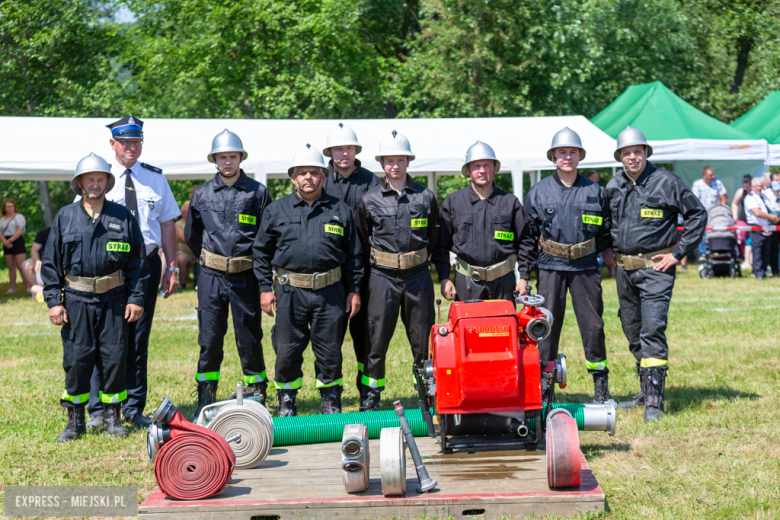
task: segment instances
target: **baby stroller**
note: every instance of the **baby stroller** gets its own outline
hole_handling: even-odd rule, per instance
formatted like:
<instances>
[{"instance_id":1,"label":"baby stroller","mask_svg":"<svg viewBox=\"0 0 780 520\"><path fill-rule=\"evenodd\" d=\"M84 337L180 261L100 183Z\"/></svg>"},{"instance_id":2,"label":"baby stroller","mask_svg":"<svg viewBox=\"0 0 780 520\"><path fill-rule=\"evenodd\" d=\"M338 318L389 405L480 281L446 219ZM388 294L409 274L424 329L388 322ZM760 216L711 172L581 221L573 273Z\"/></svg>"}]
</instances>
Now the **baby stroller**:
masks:
<instances>
[{"instance_id":1,"label":"baby stroller","mask_svg":"<svg viewBox=\"0 0 780 520\"><path fill-rule=\"evenodd\" d=\"M737 275L741 276L741 269L738 261L737 240L737 231L727 231L707 230L705 237L707 246L706 250L705 261L701 266L699 273L701 278L712 278L716 276L729 276L733 278ZM715 205L708 210L708 218L707 227L721 228L736 225L732 217L731 209L725 205Z\"/></svg>"}]
</instances>

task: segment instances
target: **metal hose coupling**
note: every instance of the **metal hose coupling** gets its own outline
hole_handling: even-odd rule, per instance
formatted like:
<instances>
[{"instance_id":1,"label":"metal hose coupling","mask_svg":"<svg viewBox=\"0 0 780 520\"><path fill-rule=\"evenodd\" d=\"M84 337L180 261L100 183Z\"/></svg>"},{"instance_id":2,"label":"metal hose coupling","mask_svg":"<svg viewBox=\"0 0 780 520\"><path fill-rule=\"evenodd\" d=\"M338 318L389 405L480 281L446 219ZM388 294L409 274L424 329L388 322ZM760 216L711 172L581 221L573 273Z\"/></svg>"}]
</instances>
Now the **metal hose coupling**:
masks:
<instances>
[{"instance_id":1,"label":"metal hose coupling","mask_svg":"<svg viewBox=\"0 0 780 520\"><path fill-rule=\"evenodd\" d=\"M342 442L342 460L343 480L347 493L354 493L363 492L368 489L369 483L370 461L368 438L368 430L366 426L362 424L349 424L344 427Z\"/></svg>"},{"instance_id":2,"label":"metal hose coupling","mask_svg":"<svg viewBox=\"0 0 780 520\"><path fill-rule=\"evenodd\" d=\"M265 407L255 400L243 398L243 385L240 381L237 385L236 399L214 403L203 408L197 420L197 424L206 427L226 439L241 435L231 445L236 457L236 469L249 469L257 467L267 458L273 444L273 419Z\"/></svg>"}]
</instances>

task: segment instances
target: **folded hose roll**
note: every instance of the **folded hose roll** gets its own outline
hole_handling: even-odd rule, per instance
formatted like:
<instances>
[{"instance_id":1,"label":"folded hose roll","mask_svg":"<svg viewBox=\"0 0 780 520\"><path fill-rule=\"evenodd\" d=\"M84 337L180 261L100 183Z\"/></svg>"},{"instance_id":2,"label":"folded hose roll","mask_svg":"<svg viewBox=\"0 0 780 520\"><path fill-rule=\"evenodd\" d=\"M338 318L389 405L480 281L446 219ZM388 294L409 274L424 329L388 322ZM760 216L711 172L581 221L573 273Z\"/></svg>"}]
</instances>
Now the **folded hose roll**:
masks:
<instances>
[{"instance_id":1,"label":"folded hose roll","mask_svg":"<svg viewBox=\"0 0 780 520\"><path fill-rule=\"evenodd\" d=\"M230 480L236 461L235 455L228 442L217 433L186 421L180 411L165 397L152 418L153 423L162 435L150 440L153 451L159 448L157 453L150 452L150 458L154 460L154 471L155 479L162 493L167 497L182 500L195 500L209 498L221 492ZM149 429L150 436L153 428Z\"/></svg>"}]
</instances>

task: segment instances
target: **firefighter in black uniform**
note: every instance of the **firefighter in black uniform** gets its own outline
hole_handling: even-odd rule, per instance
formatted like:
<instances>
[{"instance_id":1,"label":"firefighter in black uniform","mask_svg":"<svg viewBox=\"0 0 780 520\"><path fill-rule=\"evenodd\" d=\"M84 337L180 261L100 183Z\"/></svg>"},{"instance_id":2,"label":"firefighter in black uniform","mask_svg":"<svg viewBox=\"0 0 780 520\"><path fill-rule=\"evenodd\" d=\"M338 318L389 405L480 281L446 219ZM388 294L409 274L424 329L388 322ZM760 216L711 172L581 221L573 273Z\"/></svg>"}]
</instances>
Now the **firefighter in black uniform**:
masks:
<instances>
[{"instance_id":1,"label":"firefighter in black uniform","mask_svg":"<svg viewBox=\"0 0 780 520\"><path fill-rule=\"evenodd\" d=\"M360 200L369 189L382 183L382 179L361 166L361 162L354 157L363 150L354 131L341 123L327 135L326 147L323 151L324 155L332 158L328 164L329 174L326 180L324 189L329 195L334 196L343 201L350 209L354 213ZM366 308L364 304L356 316L349 320L349 329L357 362L358 369L356 381L356 386L362 395L365 391L362 387L363 361L366 350ZM369 266L363 263L364 273L360 293L362 303L367 301L367 286ZM342 282L347 290L347 280L343 277ZM343 335L347 335L345 326Z\"/></svg>"},{"instance_id":2,"label":"firefighter in black uniform","mask_svg":"<svg viewBox=\"0 0 780 520\"><path fill-rule=\"evenodd\" d=\"M226 129L214 138L208 160L217 164L218 172L213 179L199 187L192 196L185 229L185 240L202 266L198 282L198 310L200 354L196 376L198 387L198 406L193 422L203 407L216 401L216 395L223 356L223 341L228 328L228 306L232 311L236 343L243 373L244 392L248 395L257 394L262 405L266 399L267 379L261 343L262 336L258 284L253 272L252 248L263 212L271 201L265 186L247 176L240 168L240 164L248 155L237 135Z\"/></svg>"},{"instance_id":3,"label":"firefighter in black uniform","mask_svg":"<svg viewBox=\"0 0 780 520\"><path fill-rule=\"evenodd\" d=\"M470 185L449 195L443 202L439 217L440 223L440 237L431 260L438 270L442 296L448 300L497 299L506 299L514 301L513 290L525 295L530 271L536 260L537 252L526 213L517 197L495 186L493 182L494 175L500 170L500 164L492 148L486 144L478 141L468 149L461 174L471 180ZM457 255L454 285L450 278L450 251ZM520 281L515 280L514 267L517 262Z\"/></svg>"},{"instance_id":4,"label":"firefighter in black uniform","mask_svg":"<svg viewBox=\"0 0 780 520\"><path fill-rule=\"evenodd\" d=\"M51 323L62 327L63 365L66 375L66 388L60 404L68 410L68 424L56 441L61 442L74 440L86 432L85 407L88 403L92 371L96 366L99 377L99 397L105 408L104 431L113 436L127 436L127 430L122 426L121 403L128 398L125 383L128 342L128 323L138 320L142 315L149 274L145 256L144 241L137 221L125 206L105 200L105 195L114 185L115 181L107 161L91 153L79 162L71 184L72 190L83 199L61 209L53 222L41 269L45 295Z\"/></svg>"},{"instance_id":5,"label":"firefighter in black uniform","mask_svg":"<svg viewBox=\"0 0 780 520\"><path fill-rule=\"evenodd\" d=\"M696 247L705 232L707 214L698 199L679 177L671 172L654 166L647 159L653 151L640 130L628 127L618 135L615 159L623 163L625 170L608 183L606 191L610 212L614 259L617 264L616 277L622 327L629 343L629 348L636 360L642 390L630 401L619 405L625 408L645 403L644 421L649 422L662 418L665 378L668 367L668 347L665 332L667 325L667 315L675 279L676 264ZM678 242L676 233L678 213L683 216L685 229ZM611 251L606 251L602 257L611 256Z\"/></svg>"},{"instance_id":6,"label":"firefighter in black uniform","mask_svg":"<svg viewBox=\"0 0 780 520\"><path fill-rule=\"evenodd\" d=\"M360 397L360 411L378 410L381 393L386 386L385 367L387 351L395 330L400 309L402 318L412 350L415 366L427 358L428 337L434 322L434 296L433 283L428 270L428 259L433 250L438 234L437 222L438 210L435 196L430 190L412 181L406 172L410 161L415 158L405 137L395 131L381 141L376 159L381 163L386 175L384 183L369 190L357 205L356 222L364 254L371 266L368 285L367 320L367 342L369 349L364 359L363 387L365 391Z\"/></svg>"},{"instance_id":7,"label":"firefighter in black uniform","mask_svg":"<svg viewBox=\"0 0 780 520\"><path fill-rule=\"evenodd\" d=\"M604 403L610 399L608 384L608 366L604 331L602 289L597 254L612 246L608 228L608 209L604 193L599 185L578 174L577 166L586 154L578 134L567 127L555 134L546 157L557 165L555 172L532 187L525 199L525 208L532 222L534 236L539 245L537 293L545 297L547 306L553 316L553 324L550 335L539 342L540 357L544 360L555 360L558 356L560 335L565 316L567 290L571 292L574 311L580 331L586 360L586 366L594 381L594 403Z\"/></svg>"},{"instance_id":8,"label":"firefighter in black uniform","mask_svg":"<svg viewBox=\"0 0 780 520\"><path fill-rule=\"evenodd\" d=\"M296 415L296 395L302 384L303 354L310 340L315 358L316 386L321 392L321 413L340 413L343 384L341 347L346 320L355 317L361 305L359 291L363 272L360 246L351 210L342 201L322 191L323 183L328 171L319 150L308 145L296 153L292 166L288 171L296 188L295 192L272 203L264 212L254 245L254 270L260 286L262 310L272 317L277 310L276 322L272 330L272 344L277 357L275 366L274 383L277 389L280 417ZM275 269L277 282L275 292L271 291ZM347 288L340 282L347 279Z\"/></svg>"}]
</instances>

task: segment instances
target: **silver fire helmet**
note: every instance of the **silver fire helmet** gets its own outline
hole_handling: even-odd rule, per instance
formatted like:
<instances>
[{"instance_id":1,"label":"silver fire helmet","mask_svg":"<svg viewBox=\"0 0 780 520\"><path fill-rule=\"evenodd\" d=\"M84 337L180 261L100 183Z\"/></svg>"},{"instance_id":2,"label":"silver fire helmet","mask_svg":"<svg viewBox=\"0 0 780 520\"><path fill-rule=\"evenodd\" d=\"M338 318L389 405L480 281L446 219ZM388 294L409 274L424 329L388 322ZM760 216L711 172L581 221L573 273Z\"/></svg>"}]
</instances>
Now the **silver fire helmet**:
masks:
<instances>
[{"instance_id":1,"label":"silver fire helmet","mask_svg":"<svg viewBox=\"0 0 780 520\"><path fill-rule=\"evenodd\" d=\"M307 144L296 152L293 158L293 164L288 170L288 175L292 176L296 167L302 167L306 166L313 167L317 167L321 168L327 177L328 169L324 161L322 154L318 149Z\"/></svg>"},{"instance_id":2,"label":"silver fire helmet","mask_svg":"<svg viewBox=\"0 0 780 520\"><path fill-rule=\"evenodd\" d=\"M244 150L242 142L238 135L225 129L215 137L212 142L212 148L207 158L210 163L215 163L213 155L218 153L235 152L240 152L242 155L242 160L246 160L249 154Z\"/></svg>"},{"instance_id":3,"label":"silver fire helmet","mask_svg":"<svg viewBox=\"0 0 780 520\"><path fill-rule=\"evenodd\" d=\"M470 178L470 173L468 165L471 162L479 160L494 160L496 164L494 173L498 173L500 169L500 162L497 158L494 151L491 146L478 140L478 141L469 147L466 154L465 162L461 170L462 175L467 178Z\"/></svg>"},{"instance_id":4,"label":"silver fire helmet","mask_svg":"<svg viewBox=\"0 0 780 520\"><path fill-rule=\"evenodd\" d=\"M550 147L547 152L547 157L551 162L555 162L553 154L554 149L566 147L575 147L580 149L580 160L584 159L586 155L586 152L582 145L580 137L576 132L566 127L565 128L557 132L554 136Z\"/></svg>"},{"instance_id":5,"label":"silver fire helmet","mask_svg":"<svg viewBox=\"0 0 780 520\"><path fill-rule=\"evenodd\" d=\"M379 150L374 158L380 162L383 156L405 156L409 157L409 161L415 160L415 156L412 151L408 139L403 135L394 130L393 130L391 134L382 139L380 143Z\"/></svg>"},{"instance_id":6,"label":"silver fire helmet","mask_svg":"<svg viewBox=\"0 0 780 520\"><path fill-rule=\"evenodd\" d=\"M636 145L644 145L647 151L646 156L648 159L654 151L647 141L643 133L639 129L628 126L622 131L621 131L617 138L617 145L614 154L615 161L622 162L620 150L625 147Z\"/></svg>"},{"instance_id":7,"label":"silver fire helmet","mask_svg":"<svg viewBox=\"0 0 780 520\"><path fill-rule=\"evenodd\" d=\"M323 151L324 155L331 158L330 148L340 146L356 146L356 154L358 154L362 151L362 147L359 143L355 132L350 128L340 123L339 123L338 127L334 128L328 135L326 141L326 145Z\"/></svg>"},{"instance_id":8,"label":"silver fire helmet","mask_svg":"<svg viewBox=\"0 0 780 520\"><path fill-rule=\"evenodd\" d=\"M82 196L82 191L78 185L77 178L83 174L95 172L103 172L108 174L106 193L110 191L115 186L115 178L111 171L110 164L101 157L91 153L89 155L81 159L77 165L74 175L71 181L71 190L77 195Z\"/></svg>"}]
</instances>

